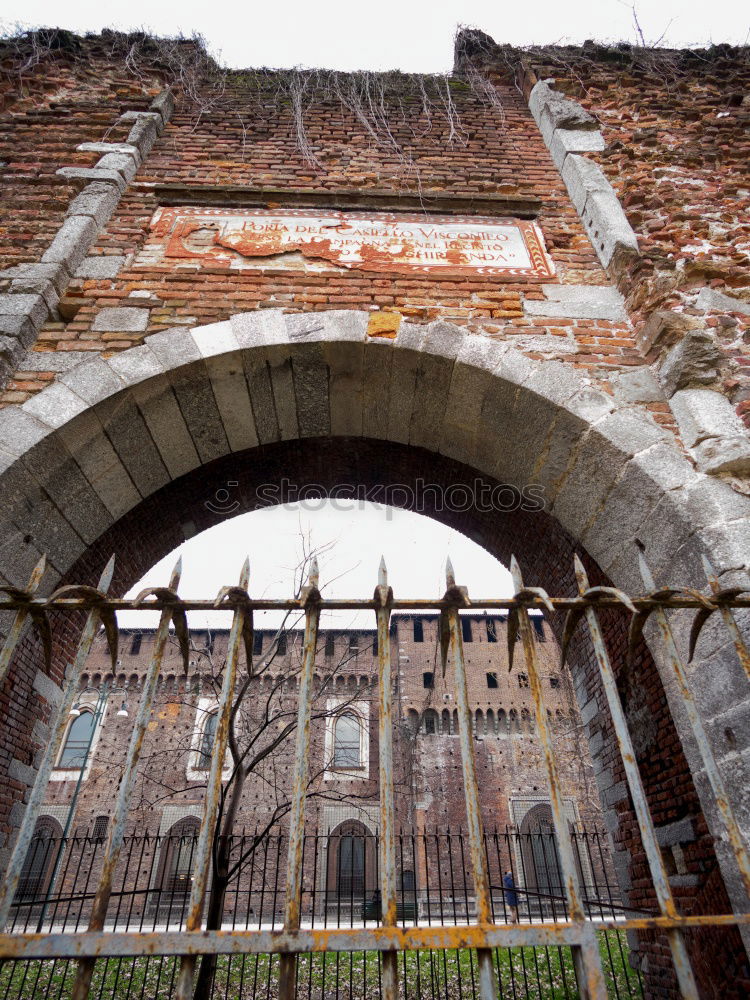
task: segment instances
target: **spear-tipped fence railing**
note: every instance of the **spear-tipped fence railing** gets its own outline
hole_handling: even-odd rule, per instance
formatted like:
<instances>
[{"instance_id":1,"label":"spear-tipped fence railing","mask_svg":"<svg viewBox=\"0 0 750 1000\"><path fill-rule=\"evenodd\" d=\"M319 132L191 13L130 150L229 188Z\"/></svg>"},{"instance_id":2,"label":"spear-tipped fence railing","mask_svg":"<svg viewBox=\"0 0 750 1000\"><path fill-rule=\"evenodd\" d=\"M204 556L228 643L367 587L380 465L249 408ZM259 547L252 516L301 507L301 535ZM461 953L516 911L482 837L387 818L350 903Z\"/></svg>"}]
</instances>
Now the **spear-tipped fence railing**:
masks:
<instances>
[{"instance_id":1,"label":"spear-tipped fence railing","mask_svg":"<svg viewBox=\"0 0 750 1000\"><path fill-rule=\"evenodd\" d=\"M306 834L301 920L309 928L460 926L476 921L480 902L470 869L467 833L460 829L393 828L392 837L394 880L393 914L389 915L381 892L383 832ZM189 873L198 866L198 833L178 834L141 833L126 835L113 885L107 931L188 930L192 880ZM8 929L13 932L74 933L89 922L104 853L104 840L88 830L68 837L35 840L10 913ZM504 876L511 870L520 924L565 921L566 907L554 831L544 824L526 831L508 827L485 831L484 848L492 922L505 923L512 917ZM274 929L284 923L286 831L272 829L261 837L241 831L229 839L229 856L246 859L233 874L224 900L221 927L234 930ZM585 912L592 922L621 922L629 915L647 915L649 911L629 908L616 889L604 831L576 824L571 834ZM491 954L501 996L525 997L524 975L534 996L553 995L555 981L563 982L571 997L576 991L576 975L568 948L531 948ZM26 996L54 997L63 981L65 997L74 980L75 962L48 963L37 973L32 964L16 959L0 968L0 1000L25 1000ZM474 962L431 950L422 957L423 971L431 972L417 996L440 998L451 980L473 999L480 995L479 967ZM267 1000L276 996L278 968L273 969L272 982L256 983L254 993L246 979L258 969L259 956L233 956L215 970L211 995L216 1000L239 996ZM605 976L614 996L641 997L640 973L628 965L624 931L599 931ZM93 996L125 1000L130 981L144 975L144 960L118 958L99 962L92 981ZM297 997L310 1000L321 994L321 978L335 982L337 965L341 996L348 996L348 955L329 956L327 977L323 977L322 954L305 963L297 978ZM386 999L389 990L386 953L370 956L370 967L359 967L354 986L368 986L367 997ZM157 959L166 995L173 996L181 970L178 960ZM342 854L355 840L363 867L345 873ZM403 992L415 989L416 973L407 963ZM62 858L58 878L51 871L51 858ZM176 872L167 861L178 856L186 863ZM27 993L31 976L37 989Z\"/></svg>"},{"instance_id":2,"label":"spear-tipped fence railing","mask_svg":"<svg viewBox=\"0 0 750 1000\"><path fill-rule=\"evenodd\" d=\"M473 995L483 1000L506 996L499 956L501 949L570 949L577 994L585 1000L602 1000L608 991L598 934L609 931L666 932L681 994L693 1000L699 995L685 934L696 927L750 926L750 913L681 915L672 895L598 615L600 608L630 614L631 654L652 614L658 629L664 661L672 671L706 775L717 800L723 835L750 896L750 859L701 720L667 612L672 609L696 610L687 653L691 658L704 622L716 611L727 628L738 657L750 679L750 658L734 613L750 607L750 593L720 587L716 573L707 565L708 594L692 589L656 589L643 559L640 568L649 593L632 598L611 587L590 587L583 566L576 560L577 597L551 597L541 589L525 586L518 564L512 559L513 597L472 601L447 564L445 596L437 600L395 599L382 564L372 600L324 600L319 592L316 564L300 596L288 601L251 599L246 563L238 586L223 589L215 601L182 599L177 593L181 567L178 561L168 587L145 591L133 600L107 597L113 569L111 560L96 587L65 587L46 598L37 595L45 566L37 565L27 588L5 589L0 609L16 613L0 655L0 682L5 678L28 623L39 633L48 665L53 649L50 614L88 614L63 696L0 892L0 961L76 962L76 972L58 994L75 1000L104 995L94 976L97 961L120 962L125 958L173 962L169 994L187 1000L192 996L196 961L203 955L225 956L229 964L254 956L267 956L263 973L270 983L271 965L277 955L277 994L280 1000L293 1000L316 955L336 955L337 977L340 955L376 955L378 994L389 1000L415 992L410 964L416 954L416 996L421 996L422 956L428 953L440 965L448 953L468 954ZM232 692L242 646L252 671L253 612L303 611L305 627L297 726L281 925L202 930L204 904L211 875L211 846L228 736ZM371 610L376 616L380 689L380 833L377 847L378 917L335 927L302 920L305 854L305 802L308 788L311 706L318 625L323 610ZM80 914L71 927L54 924L46 935L30 934L8 925L50 773L59 754L86 658L99 627L105 627L114 667L118 644L117 611L157 610L160 620L113 811L83 931ZM233 618L200 831L194 845L190 892L183 892L184 926L111 928L112 911L120 906L112 881L125 847L125 828L145 732L152 711L167 638L173 625L187 669L189 650L186 612L231 610ZM400 610L439 610L443 671L450 661L455 676L472 895L460 920L403 922L405 885L399 885L398 836L395 828L392 740L390 613ZM510 670L520 640L544 758L557 854L558 882L537 893L537 918L509 924L504 907L498 908L480 807L459 612L466 608L507 610ZM579 621L586 621L660 911L647 914L592 907L567 819L540 677L532 611L566 615L562 644L563 661ZM27 983L21 996L34 996Z\"/></svg>"}]
</instances>

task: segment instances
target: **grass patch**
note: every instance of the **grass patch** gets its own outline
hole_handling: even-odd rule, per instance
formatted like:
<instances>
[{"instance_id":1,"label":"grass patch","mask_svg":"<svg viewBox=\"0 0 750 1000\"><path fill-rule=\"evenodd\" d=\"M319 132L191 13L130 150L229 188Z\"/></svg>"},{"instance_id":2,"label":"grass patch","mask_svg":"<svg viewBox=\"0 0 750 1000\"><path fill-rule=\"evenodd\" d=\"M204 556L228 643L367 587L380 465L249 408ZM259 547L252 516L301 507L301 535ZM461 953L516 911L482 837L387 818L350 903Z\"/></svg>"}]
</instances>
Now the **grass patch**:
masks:
<instances>
[{"instance_id":1,"label":"grass patch","mask_svg":"<svg viewBox=\"0 0 750 1000\"><path fill-rule=\"evenodd\" d=\"M572 1000L578 996L570 948L526 947L495 950L494 959L501 1000ZM301 955L298 963L297 996L300 1000L367 1000L380 995L380 960L377 952L356 952ZM462 1000L478 995L477 954L465 950L406 952L399 956L400 993L404 1000ZM179 960L158 957L98 960L90 994L91 1000L167 1000L173 996ZM266 955L220 956L212 996L213 1000L275 1000L278 994L279 957ZM7 962L0 970L0 1000L69 1000L75 975L75 963L66 961L24 962ZM629 967L626 935L621 931L598 932L603 967L610 997L642 998L638 975Z\"/></svg>"}]
</instances>

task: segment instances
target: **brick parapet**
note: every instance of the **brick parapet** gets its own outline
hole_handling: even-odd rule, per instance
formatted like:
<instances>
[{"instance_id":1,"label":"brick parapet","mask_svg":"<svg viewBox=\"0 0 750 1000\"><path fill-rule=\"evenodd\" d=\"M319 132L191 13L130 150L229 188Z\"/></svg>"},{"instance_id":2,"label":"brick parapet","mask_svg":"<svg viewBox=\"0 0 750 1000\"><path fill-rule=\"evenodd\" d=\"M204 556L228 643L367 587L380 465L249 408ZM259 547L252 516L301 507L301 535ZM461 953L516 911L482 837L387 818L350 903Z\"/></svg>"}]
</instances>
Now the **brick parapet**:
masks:
<instances>
[{"instance_id":1,"label":"brick parapet","mask_svg":"<svg viewBox=\"0 0 750 1000\"><path fill-rule=\"evenodd\" d=\"M60 316L58 307L93 242L114 211L121 196L152 147L175 107L169 90L158 93L147 110L119 107L115 120L105 102L107 81L114 86L114 81L106 75L94 107L82 102L79 87L71 87L72 94L55 94L55 101L45 101L38 96L13 103L13 116L5 123L9 160L3 166L7 172L4 204L11 213L0 281L0 385L18 372L47 318ZM119 128L127 127L126 142L90 141ZM33 237L17 228L25 223L32 231ZM51 380L42 373L37 382L43 385ZM43 159L43 163L29 161L29 156ZM64 217L56 216L55 207Z\"/></svg>"}]
</instances>

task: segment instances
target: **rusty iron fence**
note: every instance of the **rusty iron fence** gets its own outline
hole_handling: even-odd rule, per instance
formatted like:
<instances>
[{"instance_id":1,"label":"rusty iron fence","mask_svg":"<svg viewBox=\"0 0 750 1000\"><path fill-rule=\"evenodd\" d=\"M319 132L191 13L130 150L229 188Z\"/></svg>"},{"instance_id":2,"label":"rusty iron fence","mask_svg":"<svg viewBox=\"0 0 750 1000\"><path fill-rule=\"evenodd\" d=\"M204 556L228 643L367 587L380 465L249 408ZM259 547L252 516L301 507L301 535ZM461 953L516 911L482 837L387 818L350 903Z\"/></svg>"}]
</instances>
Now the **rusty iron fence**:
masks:
<instances>
[{"instance_id":1,"label":"rusty iron fence","mask_svg":"<svg viewBox=\"0 0 750 1000\"><path fill-rule=\"evenodd\" d=\"M322 600L315 563L300 596L290 601L256 600L248 596L249 568L245 562L238 586L223 588L215 601L180 599L178 592L182 564L178 561L167 587L150 589L133 600L108 598L114 560L105 569L97 587L64 587L47 598L36 596L44 567L38 565L26 589L6 589L0 608L16 613L0 656L0 682L5 678L15 649L29 622L38 630L48 660L52 649L51 615L88 614L0 893L0 960L22 960L29 964L73 962L73 972L56 994L78 1000L101 994L96 963L160 956L171 963L173 982L168 994L151 984L144 995L191 1000L200 956L217 955L232 963L265 956L261 974L274 977L273 995L291 1000L319 957L340 964L374 958L379 994L387 1000L410 994L414 961L420 979L424 954L442 963L450 953L469 963L476 996L484 1000L506 995L498 957L504 949L570 950L575 994L587 1000L601 1000L608 995L599 936L602 931L663 931L667 936L682 997L698 1000L699 993L684 937L692 927L750 925L750 914L680 915L672 894L597 611L613 607L630 616L631 650L651 616L658 627L663 656L673 673L724 828L723 833L750 894L750 859L691 691L686 665L678 652L668 610L695 609L691 654L703 623L716 611L723 621L749 678L750 660L733 609L750 609L750 595L720 588L715 572L707 564L708 594L691 589L657 589L643 559L640 566L647 594L632 598L611 587L591 587L581 562L576 558L577 598L551 598L540 588L526 587L515 559L510 563L515 592L511 599L471 600L447 563L445 596L437 600L395 600L382 563L372 600ZM378 636L380 822L378 844L379 920L350 926L306 925L302 894L305 857L305 824L314 668L321 611L365 608L375 613ZM85 924L40 934L9 929L8 922L51 771L61 748L83 670L97 631L104 626L115 662L118 636L117 610L158 610L159 622ZM304 613L305 629L299 684L292 794L281 913L276 927L203 929L202 924L211 869L211 853L241 649L252 665L254 611L295 609ZM182 890L184 915L179 930L168 927L113 929L107 924L116 908L115 875L126 848L125 828L144 737L151 714L169 632L173 626L188 661L187 611L231 610L233 616L201 823L192 854L190 890ZM394 609L439 610L443 670L449 662L454 673L467 823L465 843L473 890L473 907L459 922L399 922L398 834L394 817L393 727L390 616ZM481 816L459 610L466 607L507 610L510 669L520 641L544 759L560 874L560 914L510 924L498 908ZM592 914L577 864L574 842L566 815L542 686L532 612L566 613L562 647L563 660L575 629L583 619L593 646L658 904L658 914Z\"/></svg>"},{"instance_id":2,"label":"rusty iron fence","mask_svg":"<svg viewBox=\"0 0 750 1000\"><path fill-rule=\"evenodd\" d=\"M8 930L14 933L75 933L88 923L104 855L104 840L93 831L67 837L34 840L10 911ZM185 834L125 836L105 926L108 931L178 931L184 928L199 836ZM368 928L382 925L378 835L333 833L305 835L301 921L308 928ZM401 927L461 925L475 919L476 901L463 830L397 830L397 924ZM506 924L514 915L509 904L515 902L520 924L567 920L567 909L554 830L545 825L526 831L509 828L484 833L493 921ZM245 859L232 878L224 905L222 927L235 930L276 929L283 917L287 831L243 832L232 838L229 857ZM501 995L519 999L532 996L576 995L575 977L569 948L530 948L494 951L493 960ZM585 910L590 921L623 921L627 914L645 913L623 905L613 876L605 833L578 824L571 832ZM177 963L162 957L151 960L149 971L139 959L114 959L100 963L92 982L94 996L103 1000L144 997L149 987L170 997L175 986ZM478 997L476 965L471 954L443 956L432 948L421 965L403 967L404 994L441 999L455 986L462 996ZM69 995L76 964L69 960L43 963L14 960L0 968L0 998L8 1000ZM242 997L273 998L277 987L278 966L266 958L235 956L215 969L210 994L214 1000ZM609 993L615 997L642 997L641 974L629 965L624 931L602 930L598 937ZM309 1000L326 992L348 996L350 955L319 957L317 969L310 959L296 985L297 996ZM355 978L369 997L380 996L381 969L376 954L358 956ZM344 856L352 840L362 863L353 877L346 877ZM187 862L177 875L163 860L178 855ZM510 897L502 878L510 870L515 895Z\"/></svg>"}]
</instances>

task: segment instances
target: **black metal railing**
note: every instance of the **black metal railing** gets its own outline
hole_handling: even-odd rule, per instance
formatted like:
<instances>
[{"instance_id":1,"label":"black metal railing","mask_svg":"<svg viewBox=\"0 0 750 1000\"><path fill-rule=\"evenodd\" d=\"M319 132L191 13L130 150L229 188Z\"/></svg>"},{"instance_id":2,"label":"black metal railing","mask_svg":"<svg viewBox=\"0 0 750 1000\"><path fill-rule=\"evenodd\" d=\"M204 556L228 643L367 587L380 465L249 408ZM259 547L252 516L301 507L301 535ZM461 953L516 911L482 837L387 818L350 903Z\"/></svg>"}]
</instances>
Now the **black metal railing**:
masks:
<instances>
[{"instance_id":1,"label":"black metal railing","mask_svg":"<svg viewBox=\"0 0 750 1000\"><path fill-rule=\"evenodd\" d=\"M301 928L373 927L382 925L378 834L308 833L303 840ZM62 839L41 839L31 844L24 876L12 904L7 929L13 932L74 933L89 922L104 853L103 839L85 833ZM113 884L112 898L105 931L184 930L193 877L191 866L198 835L150 835L126 836ZM402 829L396 833L397 919L399 927L470 926L476 919L476 901L464 831L455 829L426 830ZM553 830L546 827L524 832L511 828L484 833L493 922L529 924L569 919ZM288 836L284 830L259 835L245 831L230 839L229 856L239 864L226 889L220 926L228 930L277 930L283 922ZM494 950L494 962L502 998L577 996L577 986L569 947L529 946ZM378 953L358 952L307 955L297 966L297 997L380 997ZM446 951L405 952L401 959L401 995L419 997L478 996L476 959L467 947ZM604 833L595 828L578 827L571 832L587 918L611 921L643 913L619 898ZM143 1000L171 996L178 967L172 957L101 959L96 966L91 995L102 1000ZM211 998L271 998L277 996L278 957L269 955L219 956L210 993ZM37 962L7 961L0 971L0 999L5 1000L70 997L73 963L65 960ZM625 933L611 928L598 931L604 974L613 997L641 997L640 974L630 966Z\"/></svg>"}]
</instances>

